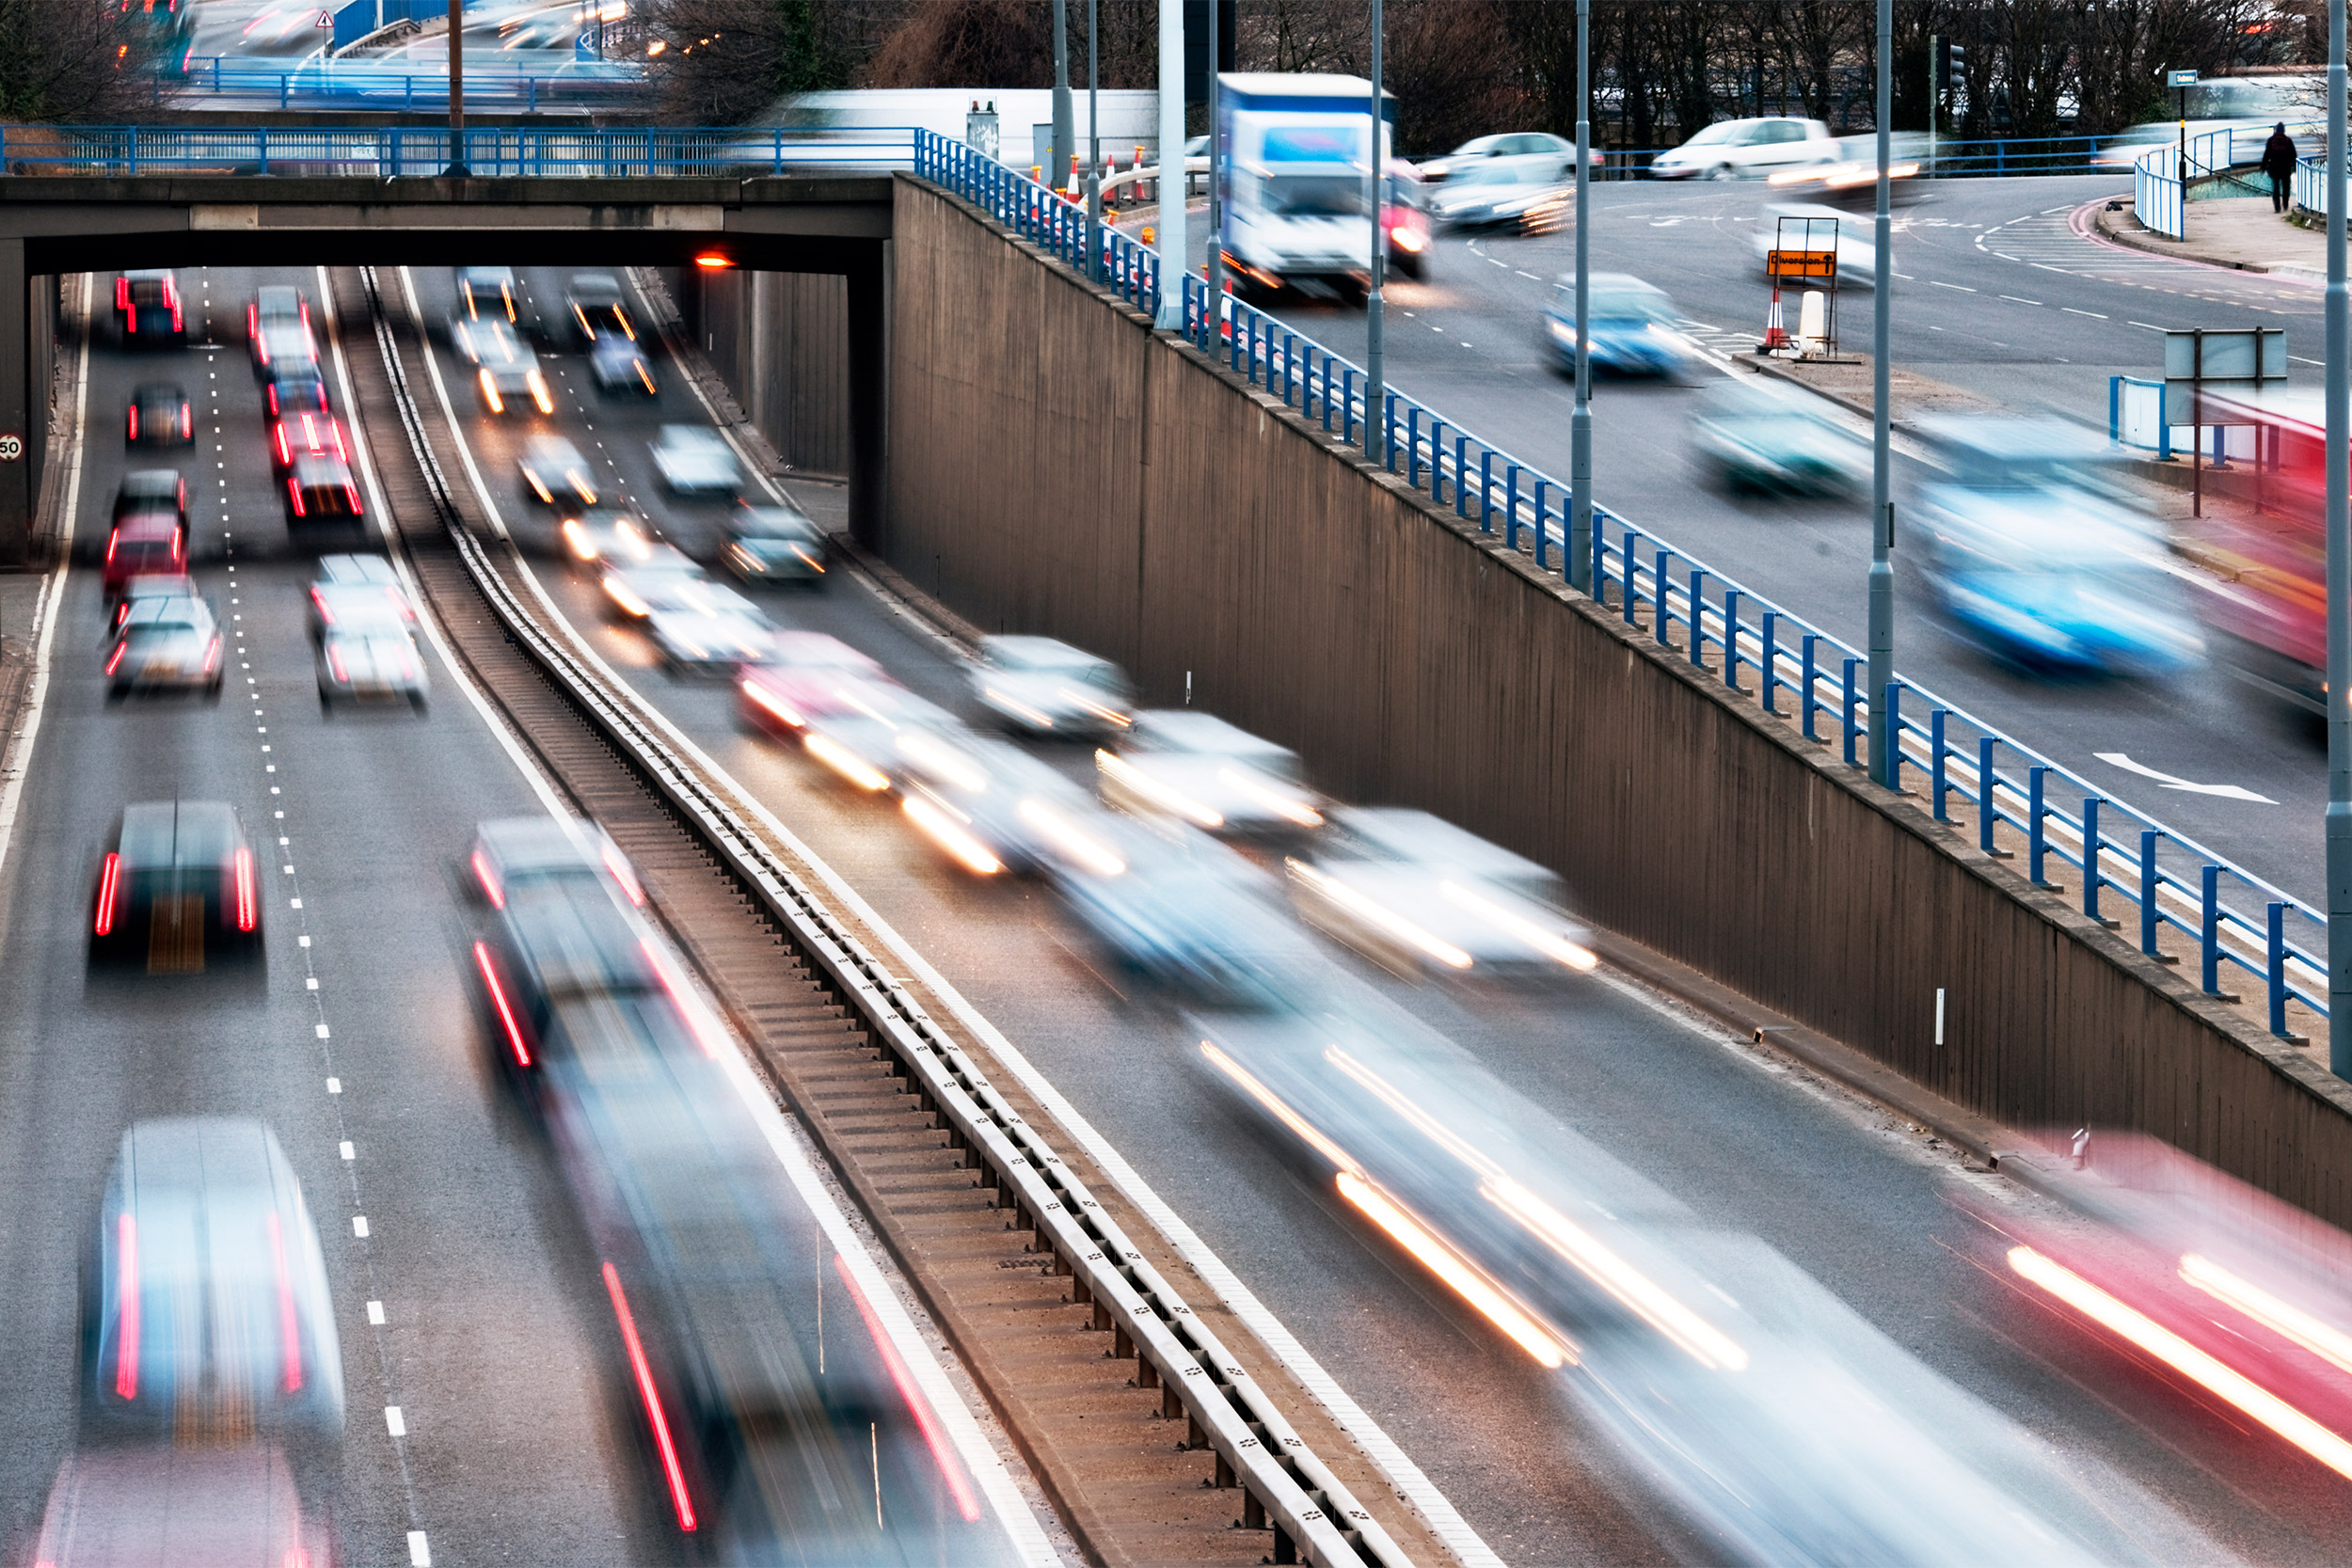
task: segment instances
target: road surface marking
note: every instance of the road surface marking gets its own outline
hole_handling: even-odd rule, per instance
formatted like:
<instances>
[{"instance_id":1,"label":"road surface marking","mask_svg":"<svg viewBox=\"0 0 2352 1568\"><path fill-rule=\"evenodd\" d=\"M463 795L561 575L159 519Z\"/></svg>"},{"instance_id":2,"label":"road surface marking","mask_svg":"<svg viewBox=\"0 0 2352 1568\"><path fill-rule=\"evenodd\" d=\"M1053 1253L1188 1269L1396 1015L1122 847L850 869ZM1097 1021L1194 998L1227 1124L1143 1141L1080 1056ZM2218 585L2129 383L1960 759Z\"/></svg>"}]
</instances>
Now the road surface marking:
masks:
<instances>
[{"instance_id":1,"label":"road surface marking","mask_svg":"<svg viewBox=\"0 0 2352 1568\"><path fill-rule=\"evenodd\" d=\"M366 1303L367 1317L371 1324L381 1326L386 1322L384 1306L380 1301L372 1300Z\"/></svg>"},{"instance_id":2,"label":"road surface marking","mask_svg":"<svg viewBox=\"0 0 2352 1568\"><path fill-rule=\"evenodd\" d=\"M346 1162L355 1160L355 1146L350 1140L344 1140L340 1143L339 1148L340 1157Z\"/></svg>"},{"instance_id":3,"label":"road surface marking","mask_svg":"<svg viewBox=\"0 0 2352 1568\"><path fill-rule=\"evenodd\" d=\"M342 1092L340 1079L336 1077L330 1077L326 1080L327 1091L330 1095L339 1095Z\"/></svg>"},{"instance_id":4,"label":"road surface marking","mask_svg":"<svg viewBox=\"0 0 2352 1568\"><path fill-rule=\"evenodd\" d=\"M2240 800L2251 803L2279 804L2276 800L2239 786L2229 784L2202 784L2190 782L2148 767L2130 758L2126 752L2094 752L2098 759L2110 765L2154 781L2167 789Z\"/></svg>"},{"instance_id":5,"label":"road surface marking","mask_svg":"<svg viewBox=\"0 0 2352 1568\"><path fill-rule=\"evenodd\" d=\"M2007 301L2025 304L2037 307L2042 306L2043 302L2016 296L2003 294L1996 297Z\"/></svg>"},{"instance_id":6,"label":"road surface marking","mask_svg":"<svg viewBox=\"0 0 2352 1568\"><path fill-rule=\"evenodd\" d=\"M354 1215L352 1221L355 1237L364 1239L370 1235L368 1221L365 1215Z\"/></svg>"},{"instance_id":7,"label":"road surface marking","mask_svg":"<svg viewBox=\"0 0 2352 1568\"><path fill-rule=\"evenodd\" d=\"M2090 311L2069 307L2060 307L2061 310L2067 313L2105 320L2109 319L2105 313Z\"/></svg>"},{"instance_id":8,"label":"road surface marking","mask_svg":"<svg viewBox=\"0 0 2352 1568\"><path fill-rule=\"evenodd\" d=\"M1978 293L1976 289L1937 280L1931 280L1931 286L1941 287L1957 292Z\"/></svg>"},{"instance_id":9,"label":"road surface marking","mask_svg":"<svg viewBox=\"0 0 2352 1568\"><path fill-rule=\"evenodd\" d=\"M402 1437L407 1434L402 1407L395 1405L387 1405L385 1409L385 1416L389 1434L394 1437Z\"/></svg>"}]
</instances>

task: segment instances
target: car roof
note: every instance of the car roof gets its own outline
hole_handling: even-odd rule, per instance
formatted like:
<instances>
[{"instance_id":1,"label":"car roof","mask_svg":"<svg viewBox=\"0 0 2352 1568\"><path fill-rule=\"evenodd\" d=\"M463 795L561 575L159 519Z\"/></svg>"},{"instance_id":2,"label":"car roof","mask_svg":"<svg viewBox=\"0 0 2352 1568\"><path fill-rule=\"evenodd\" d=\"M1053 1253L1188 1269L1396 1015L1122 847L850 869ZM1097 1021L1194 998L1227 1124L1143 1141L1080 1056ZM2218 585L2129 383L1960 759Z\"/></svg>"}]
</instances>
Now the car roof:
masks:
<instances>
[{"instance_id":1,"label":"car roof","mask_svg":"<svg viewBox=\"0 0 2352 1568\"><path fill-rule=\"evenodd\" d=\"M544 990L553 997L619 991L649 991L660 985L660 975L643 944L644 928L621 908L617 888L609 895L589 895L577 884L549 883L513 889L506 895L505 919L516 945Z\"/></svg>"},{"instance_id":2,"label":"car roof","mask_svg":"<svg viewBox=\"0 0 2352 1568\"><path fill-rule=\"evenodd\" d=\"M198 626L210 619L210 610L201 599L183 594L162 596L151 595L142 597L132 604L125 617L123 627L125 631L151 626Z\"/></svg>"},{"instance_id":3,"label":"car roof","mask_svg":"<svg viewBox=\"0 0 2352 1568\"><path fill-rule=\"evenodd\" d=\"M501 873L501 879L536 874L579 871L604 874L602 829L583 819L539 816L485 821L477 825L477 847Z\"/></svg>"},{"instance_id":4,"label":"car roof","mask_svg":"<svg viewBox=\"0 0 2352 1568\"><path fill-rule=\"evenodd\" d=\"M243 840L232 807L222 801L167 800L126 804L118 842L120 858L134 867L212 864L226 859Z\"/></svg>"},{"instance_id":5,"label":"car roof","mask_svg":"<svg viewBox=\"0 0 2352 1568\"><path fill-rule=\"evenodd\" d=\"M1109 663L1105 659L1056 639L1034 635L1011 634L981 638L978 646L983 657L1003 661L1010 665L1037 668L1090 668Z\"/></svg>"},{"instance_id":6,"label":"car roof","mask_svg":"<svg viewBox=\"0 0 2352 1568\"><path fill-rule=\"evenodd\" d=\"M730 526L739 533L749 535L771 534L786 536L816 532L815 521L795 507L782 505L742 505L738 506L731 515Z\"/></svg>"},{"instance_id":7,"label":"car roof","mask_svg":"<svg viewBox=\"0 0 2352 1568\"><path fill-rule=\"evenodd\" d=\"M871 657L830 634L806 630L792 629L778 632L775 637L776 663L879 671L879 665Z\"/></svg>"},{"instance_id":8,"label":"car roof","mask_svg":"<svg viewBox=\"0 0 2352 1568\"><path fill-rule=\"evenodd\" d=\"M347 464L341 459L323 454L305 454L297 458L294 466L294 478L304 489L325 485L340 485L353 483L353 476Z\"/></svg>"},{"instance_id":9,"label":"car roof","mask_svg":"<svg viewBox=\"0 0 2352 1568\"><path fill-rule=\"evenodd\" d=\"M127 578L123 590L124 596L131 599L180 595L194 595L197 592L192 578L183 573L140 573Z\"/></svg>"},{"instance_id":10,"label":"car roof","mask_svg":"<svg viewBox=\"0 0 2352 1568\"><path fill-rule=\"evenodd\" d=\"M118 491L123 495L177 497L182 481L179 471L171 468L133 469L123 476Z\"/></svg>"},{"instance_id":11,"label":"car roof","mask_svg":"<svg viewBox=\"0 0 2352 1568\"><path fill-rule=\"evenodd\" d=\"M168 509L142 510L127 514L119 519L114 526L117 532L125 543L151 539L159 541L177 537L180 530L180 523L176 513Z\"/></svg>"},{"instance_id":12,"label":"car roof","mask_svg":"<svg viewBox=\"0 0 2352 1568\"><path fill-rule=\"evenodd\" d=\"M1246 732L1212 714L1193 709L1142 710L1134 715L1133 737L1139 749L1243 756L1254 754L1291 754L1289 749Z\"/></svg>"},{"instance_id":13,"label":"car roof","mask_svg":"<svg viewBox=\"0 0 2352 1568\"><path fill-rule=\"evenodd\" d=\"M602 273L580 273L573 275L570 280L571 293L580 295L620 295L620 282L613 275Z\"/></svg>"},{"instance_id":14,"label":"car roof","mask_svg":"<svg viewBox=\"0 0 2352 1568\"><path fill-rule=\"evenodd\" d=\"M400 578L389 559L378 555L338 553L318 557L319 581L332 586L397 584Z\"/></svg>"},{"instance_id":15,"label":"car roof","mask_svg":"<svg viewBox=\"0 0 2352 1568\"><path fill-rule=\"evenodd\" d=\"M1549 878L1552 875L1538 863L1480 837L1433 814L1414 809L1391 807L1344 807L1329 813L1331 826L1342 840L1377 859L1429 864L1520 881Z\"/></svg>"}]
</instances>

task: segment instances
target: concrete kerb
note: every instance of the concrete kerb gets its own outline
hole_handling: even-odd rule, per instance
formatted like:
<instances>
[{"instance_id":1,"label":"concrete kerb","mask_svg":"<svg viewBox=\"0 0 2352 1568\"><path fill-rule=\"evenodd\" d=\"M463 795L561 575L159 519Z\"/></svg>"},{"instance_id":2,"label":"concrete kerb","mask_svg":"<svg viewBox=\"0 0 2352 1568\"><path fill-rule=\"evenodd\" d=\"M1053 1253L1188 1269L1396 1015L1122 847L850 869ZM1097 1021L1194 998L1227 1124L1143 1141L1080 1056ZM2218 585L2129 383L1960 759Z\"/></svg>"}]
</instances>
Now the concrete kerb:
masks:
<instances>
[{"instance_id":1,"label":"concrete kerb","mask_svg":"<svg viewBox=\"0 0 2352 1568\"><path fill-rule=\"evenodd\" d=\"M2244 1023L2225 1001L2204 996L2169 967L2148 958L2122 936L2031 888L2018 872L1977 849L1960 830L1937 822L1913 797L1882 790L1788 721L1724 689L1711 669L1692 670L1682 651L1659 644L1645 627L1625 626L1619 614L1536 568L1527 552L1506 549L1499 536L1485 535L1284 403L1172 333L1154 333L1192 363L1255 404L1264 419L1282 421L1417 514L1587 622L1625 651L1763 736L1828 787L1851 797L2049 929L2055 939L2078 945L2176 1010L2241 1050L2336 1114L2352 1119L2352 1085L2338 1081L2297 1052ZM1932 1130L1991 1164L2019 1141L1997 1121L1958 1104L1851 1047L1792 1022L1688 968L1621 938L1602 949L1613 964L1852 1089ZM902 175L999 233L1071 286L1085 290L1149 332L1150 318L1057 259L1021 242L951 191Z\"/></svg>"},{"instance_id":2,"label":"concrete kerb","mask_svg":"<svg viewBox=\"0 0 2352 1568\"><path fill-rule=\"evenodd\" d=\"M2088 205L2091 217L2090 225L2100 238L2133 250L2215 270L2271 276L2297 283L2325 283L2324 274L2294 261L2272 263L2216 260L2197 253L2192 246L2153 234L2138 223L2131 198L2107 198Z\"/></svg>"}]
</instances>

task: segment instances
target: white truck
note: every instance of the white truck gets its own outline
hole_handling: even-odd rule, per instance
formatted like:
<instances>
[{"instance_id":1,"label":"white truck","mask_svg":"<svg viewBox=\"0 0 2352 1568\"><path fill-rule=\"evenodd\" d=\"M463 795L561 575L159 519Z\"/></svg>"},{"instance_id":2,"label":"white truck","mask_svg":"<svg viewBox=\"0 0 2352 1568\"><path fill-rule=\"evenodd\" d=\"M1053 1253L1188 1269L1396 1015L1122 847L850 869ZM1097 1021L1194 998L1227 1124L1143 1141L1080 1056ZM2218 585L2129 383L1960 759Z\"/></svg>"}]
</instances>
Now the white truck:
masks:
<instances>
[{"instance_id":1,"label":"white truck","mask_svg":"<svg viewBox=\"0 0 2352 1568\"><path fill-rule=\"evenodd\" d=\"M1373 235L1366 190L1371 158L1371 83L1359 77L1329 74L1229 72L1218 75L1218 135L1222 256L1237 293L1267 293L1301 285L1359 300L1369 286ZM1383 123L1382 146L1389 145L1389 125Z\"/></svg>"}]
</instances>

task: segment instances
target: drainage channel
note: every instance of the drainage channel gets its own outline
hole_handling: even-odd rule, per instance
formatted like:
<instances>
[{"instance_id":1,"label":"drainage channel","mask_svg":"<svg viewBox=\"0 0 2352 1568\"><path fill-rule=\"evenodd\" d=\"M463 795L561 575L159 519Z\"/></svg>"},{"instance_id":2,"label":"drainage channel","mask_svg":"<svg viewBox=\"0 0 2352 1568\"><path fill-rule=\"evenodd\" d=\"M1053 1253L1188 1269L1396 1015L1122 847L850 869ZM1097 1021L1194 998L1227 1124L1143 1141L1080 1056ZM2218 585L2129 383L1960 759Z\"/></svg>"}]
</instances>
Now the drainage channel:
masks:
<instances>
[{"instance_id":1,"label":"drainage channel","mask_svg":"<svg viewBox=\"0 0 2352 1568\"><path fill-rule=\"evenodd\" d=\"M506 542L494 538L460 473L455 432L411 382L430 349L389 271L336 269L329 276L357 404L353 422L374 462L394 534L449 643L571 800L630 855L660 914L751 1048L754 1065L806 1127L974 1375L1089 1560L1105 1563L1311 1562L1388 1568L1449 1557L1398 1498L1381 1496L1358 1454L1331 1452L1383 1506L1376 1518L1293 1425L1274 1395L1219 1338L1040 1132L1030 1105L998 1086L732 803L727 789L667 743L536 609Z\"/></svg>"}]
</instances>

